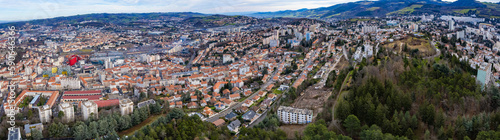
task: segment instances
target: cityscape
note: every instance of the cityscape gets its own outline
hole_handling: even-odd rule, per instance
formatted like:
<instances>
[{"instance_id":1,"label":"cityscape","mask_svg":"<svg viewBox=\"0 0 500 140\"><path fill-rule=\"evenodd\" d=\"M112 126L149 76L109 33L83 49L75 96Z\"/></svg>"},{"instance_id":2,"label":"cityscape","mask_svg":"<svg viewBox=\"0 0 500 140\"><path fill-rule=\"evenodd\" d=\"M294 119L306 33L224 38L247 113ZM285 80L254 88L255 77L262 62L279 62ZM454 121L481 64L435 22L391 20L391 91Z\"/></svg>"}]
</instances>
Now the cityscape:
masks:
<instances>
[{"instance_id":1,"label":"cityscape","mask_svg":"<svg viewBox=\"0 0 500 140\"><path fill-rule=\"evenodd\" d=\"M16 140L65 139L123 139L127 140L158 139L276 139L284 140L351 139L357 140L408 139L472 139L483 140L500 138L500 1L457 0L453 1L429 0L379 0L375 1L341 1L331 7L279 11L275 10L237 14L208 14L195 12L101 13L84 14L0 23L0 122L0 139Z\"/></svg>"}]
</instances>

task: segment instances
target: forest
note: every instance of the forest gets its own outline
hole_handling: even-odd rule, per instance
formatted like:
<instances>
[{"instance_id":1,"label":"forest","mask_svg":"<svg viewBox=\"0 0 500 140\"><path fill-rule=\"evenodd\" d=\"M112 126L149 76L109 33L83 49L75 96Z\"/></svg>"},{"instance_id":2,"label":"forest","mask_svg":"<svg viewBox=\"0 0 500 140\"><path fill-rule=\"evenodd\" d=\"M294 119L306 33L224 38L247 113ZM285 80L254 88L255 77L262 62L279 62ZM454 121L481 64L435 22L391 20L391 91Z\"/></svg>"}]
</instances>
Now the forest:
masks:
<instances>
[{"instance_id":1,"label":"forest","mask_svg":"<svg viewBox=\"0 0 500 140\"><path fill-rule=\"evenodd\" d=\"M389 133L395 136L411 139L500 139L500 112L498 108L500 101L500 94L497 88L487 88L477 83L474 71L470 70L467 63L458 61L459 59L448 54L444 54L435 59L424 59L416 57L412 58L390 54L379 54L375 61L363 60L359 69L353 69L353 78L347 94L339 103L335 110L336 119L343 120L344 126L350 136L356 139L374 139L366 137L366 131L375 128L385 133ZM359 123L352 123L358 121Z\"/></svg>"}]
</instances>

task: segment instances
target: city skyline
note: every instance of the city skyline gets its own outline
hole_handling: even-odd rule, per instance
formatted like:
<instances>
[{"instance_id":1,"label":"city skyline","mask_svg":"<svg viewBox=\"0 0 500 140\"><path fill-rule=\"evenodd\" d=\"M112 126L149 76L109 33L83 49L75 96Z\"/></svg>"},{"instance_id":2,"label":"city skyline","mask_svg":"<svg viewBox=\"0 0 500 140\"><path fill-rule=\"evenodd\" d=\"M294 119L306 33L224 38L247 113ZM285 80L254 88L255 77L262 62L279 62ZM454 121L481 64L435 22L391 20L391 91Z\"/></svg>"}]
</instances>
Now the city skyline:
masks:
<instances>
[{"instance_id":1,"label":"city skyline","mask_svg":"<svg viewBox=\"0 0 500 140\"><path fill-rule=\"evenodd\" d=\"M230 13L253 12L262 12L286 10L294 10L306 8L310 9L315 8L331 6L337 4L358 1L360 0L312 0L302 1L298 0L286 1L287 2L276 0L235 0L207 1L197 0L175 1L169 0L165 1L155 0L126 0L122 1L112 0L101 0L79 1L77 2L61 0L35 0L13 1L0 0L0 3L4 3L0 7L0 13L10 13L0 15L0 21L24 21L29 20L50 18L63 16L67 16L97 13L140 13L163 12L197 12L207 14L223 14ZM496 0L479 0L483 2L499 2ZM456 0L442 0L451 2Z\"/></svg>"}]
</instances>

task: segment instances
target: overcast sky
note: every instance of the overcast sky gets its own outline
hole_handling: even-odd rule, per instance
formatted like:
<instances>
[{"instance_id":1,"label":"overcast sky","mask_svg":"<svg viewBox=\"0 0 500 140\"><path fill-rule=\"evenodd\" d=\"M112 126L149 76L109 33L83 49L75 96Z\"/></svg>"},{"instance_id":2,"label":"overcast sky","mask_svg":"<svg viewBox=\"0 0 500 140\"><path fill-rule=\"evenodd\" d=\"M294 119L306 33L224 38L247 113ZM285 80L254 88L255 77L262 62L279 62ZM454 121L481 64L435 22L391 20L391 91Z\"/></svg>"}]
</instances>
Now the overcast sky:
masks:
<instances>
[{"instance_id":1,"label":"overcast sky","mask_svg":"<svg viewBox=\"0 0 500 140\"><path fill-rule=\"evenodd\" d=\"M210 14L215 13L242 12L255 12L287 10L294 10L304 8L314 8L330 6L336 4L357 1L359 0L77 0L0 0L0 21L10 21L27 20L48 18L62 16L67 16L80 14L99 13L136 13L159 12L197 12ZM481 1L498 2L499 0L479 0ZM453 0L444 0L447 1L455 1Z\"/></svg>"}]
</instances>

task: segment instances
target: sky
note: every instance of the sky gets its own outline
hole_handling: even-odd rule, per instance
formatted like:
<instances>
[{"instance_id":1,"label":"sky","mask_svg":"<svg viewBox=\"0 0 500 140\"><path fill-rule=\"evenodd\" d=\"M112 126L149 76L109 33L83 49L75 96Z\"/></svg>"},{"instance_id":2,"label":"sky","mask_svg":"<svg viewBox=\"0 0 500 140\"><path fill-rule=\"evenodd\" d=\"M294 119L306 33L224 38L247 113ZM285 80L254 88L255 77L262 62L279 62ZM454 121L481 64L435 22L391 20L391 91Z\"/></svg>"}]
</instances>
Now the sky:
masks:
<instances>
[{"instance_id":1,"label":"sky","mask_svg":"<svg viewBox=\"0 0 500 140\"><path fill-rule=\"evenodd\" d=\"M0 21L15 21L40 19L81 14L100 13L138 13L161 12L197 12L209 14L239 12L261 12L285 10L295 10L305 8L312 8L325 7L341 3L351 2L359 0L77 0L0 0ZM479 1L496 2L500 0L481 0ZM443 0L446 1L456 1L454 0Z\"/></svg>"}]
</instances>

